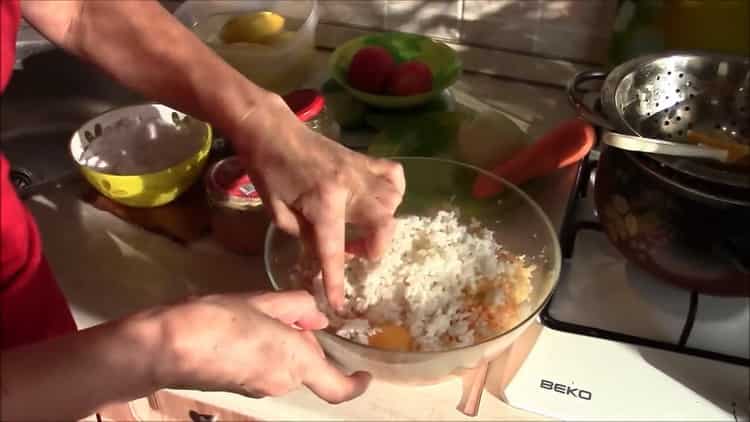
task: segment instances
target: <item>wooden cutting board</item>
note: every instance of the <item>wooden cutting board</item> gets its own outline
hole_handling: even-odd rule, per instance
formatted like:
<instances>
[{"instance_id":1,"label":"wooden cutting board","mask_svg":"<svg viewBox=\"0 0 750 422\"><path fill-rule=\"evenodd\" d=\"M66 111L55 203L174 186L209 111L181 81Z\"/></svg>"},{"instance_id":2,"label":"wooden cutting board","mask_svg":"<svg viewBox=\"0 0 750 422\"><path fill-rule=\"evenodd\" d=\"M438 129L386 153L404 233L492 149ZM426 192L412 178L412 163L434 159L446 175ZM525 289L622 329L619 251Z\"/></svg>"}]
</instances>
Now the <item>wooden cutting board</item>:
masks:
<instances>
[{"instance_id":1,"label":"wooden cutting board","mask_svg":"<svg viewBox=\"0 0 750 422\"><path fill-rule=\"evenodd\" d=\"M116 202L104 196L92 188L84 192L83 199L95 207L103 211L108 212L130 223L155 233L169 237L179 243L186 244L202 238L210 233L210 210L205 195L202 183L196 183L192 188L170 203L163 206L151 208L132 208Z\"/></svg>"},{"instance_id":2,"label":"wooden cutting board","mask_svg":"<svg viewBox=\"0 0 750 422\"><path fill-rule=\"evenodd\" d=\"M110 213L130 223L141 227L146 230L168 237L179 243L186 244L207 236L210 232L210 210L207 200L203 180L205 173L213 163L234 154L227 140L214 137L212 149L203 172L190 189L170 203L163 206L151 208L132 208L116 202L102 195L92 187L84 191L82 199L100 210Z\"/></svg>"}]
</instances>

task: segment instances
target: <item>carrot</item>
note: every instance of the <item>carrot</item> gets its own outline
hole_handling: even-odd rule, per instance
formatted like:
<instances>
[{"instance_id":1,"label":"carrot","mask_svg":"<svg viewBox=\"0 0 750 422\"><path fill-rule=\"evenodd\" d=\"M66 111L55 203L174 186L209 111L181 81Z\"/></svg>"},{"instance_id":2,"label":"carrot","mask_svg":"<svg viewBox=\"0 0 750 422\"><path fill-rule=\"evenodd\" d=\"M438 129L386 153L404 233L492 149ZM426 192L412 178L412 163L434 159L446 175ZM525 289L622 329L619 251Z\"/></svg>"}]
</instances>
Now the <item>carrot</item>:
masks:
<instances>
[{"instance_id":1,"label":"carrot","mask_svg":"<svg viewBox=\"0 0 750 422\"><path fill-rule=\"evenodd\" d=\"M583 119L575 118L565 122L533 143L518 152L509 159L497 164L490 172L517 186L536 178L544 176L556 170L577 162L586 156L593 146L595 141L595 132L593 127ZM503 184L485 174L478 176L473 187L473 197L480 199L487 198L502 192Z\"/></svg>"},{"instance_id":2,"label":"carrot","mask_svg":"<svg viewBox=\"0 0 750 422\"><path fill-rule=\"evenodd\" d=\"M726 150L728 153L728 159L730 163L740 161L750 156L750 145L746 145L728 137L725 133L717 131L711 134L689 130L687 140L692 143L700 145L705 145L714 148Z\"/></svg>"}]
</instances>

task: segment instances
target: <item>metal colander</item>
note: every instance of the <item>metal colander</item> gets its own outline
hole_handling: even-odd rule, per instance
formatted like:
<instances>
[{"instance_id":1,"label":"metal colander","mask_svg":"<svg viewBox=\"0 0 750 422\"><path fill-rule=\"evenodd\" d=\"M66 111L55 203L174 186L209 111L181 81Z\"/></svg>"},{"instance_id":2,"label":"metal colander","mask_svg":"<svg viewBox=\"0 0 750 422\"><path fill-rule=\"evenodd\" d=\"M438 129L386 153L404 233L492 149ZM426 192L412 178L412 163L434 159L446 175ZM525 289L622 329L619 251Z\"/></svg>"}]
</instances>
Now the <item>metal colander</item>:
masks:
<instances>
[{"instance_id":1,"label":"metal colander","mask_svg":"<svg viewBox=\"0 0 750 422\"><path fill-rule=\"evenodd\" d=\"M750 145L750 58L745 57L697 53L668 53L637 58L616 67L610 72L582 72L570 83L569 92L571 99L585 117L597 124L621 133L678 142L685 140L689 130L708 134L723 131L723 138ZM709 181L742 188L750 188L750 171L747 167L733 166L697 159L655 154L646 154L651 158L680 172ZM585 105L580 84L593 79L604 80L600 93L602 115Z\"/></svg>"}]
</instances>

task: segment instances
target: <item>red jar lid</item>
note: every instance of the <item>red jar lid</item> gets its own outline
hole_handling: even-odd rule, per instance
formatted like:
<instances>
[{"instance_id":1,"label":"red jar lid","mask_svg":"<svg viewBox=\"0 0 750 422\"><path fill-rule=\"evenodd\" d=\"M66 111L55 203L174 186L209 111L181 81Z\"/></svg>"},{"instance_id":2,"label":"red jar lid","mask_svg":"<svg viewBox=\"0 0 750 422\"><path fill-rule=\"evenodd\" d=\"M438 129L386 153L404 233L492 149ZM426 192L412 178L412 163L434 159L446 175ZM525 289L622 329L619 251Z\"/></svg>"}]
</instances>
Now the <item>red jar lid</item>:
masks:
<instances>
[{"instance_id":1,"label":"red jar lid","mask_svg":"<svg viewBox=\"0 0 750 422\"><path fill-rule=\"evenodd\" d=\"M243 208L256 207L262 204L261 198L259 194L238 157L230 157L215 163L209 171L207 175L207 188L210 196L214 201L226 206L234 208Z\"/></svg>"},{"instance_id":2,"label":"red jar lid","mask_svg":"<svg viewBox=\"0 0 750 422\"><path fill-rule=\"evenodd\" d=\"M315 117L321 112L325 105L325 100L323 96L319 91L312 89L305 89L292 92L283 97L284 100L290 108L298 117L301 121L305 122Z\"/></svg>"}]
</instances>

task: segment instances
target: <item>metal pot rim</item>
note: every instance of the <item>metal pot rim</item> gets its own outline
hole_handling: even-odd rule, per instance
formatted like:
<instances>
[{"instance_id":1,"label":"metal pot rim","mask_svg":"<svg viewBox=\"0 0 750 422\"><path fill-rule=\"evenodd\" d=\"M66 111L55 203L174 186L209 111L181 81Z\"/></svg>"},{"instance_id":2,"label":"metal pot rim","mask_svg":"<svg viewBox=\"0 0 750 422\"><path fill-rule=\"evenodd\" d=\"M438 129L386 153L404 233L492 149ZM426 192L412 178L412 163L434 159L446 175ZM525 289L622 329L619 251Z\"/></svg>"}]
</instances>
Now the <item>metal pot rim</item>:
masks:
<instances>
[{"instance_id":1,"label":"metal pot rim","mask_svg":"<svg viewBox=\"0 0 750 422\"><path fill-rule=\"evenodd\" d=\"M732 207L750 208L750 191L748 194L748 200L728 194L711 192L698 188L682 181L680 177L672 177L649 166L645 161L651 159L651 154L643 154L627 151L623 151L628 158L645 174L649 176L657 179L661 182L668 185L673 190L678 190L677 194L680 194L694 200L719 208ZM691 176L685 176L686 179Z\"/></svg>"},{"instance_id":2,"label":"metal pot rim","mask_svg":"<svg viewBox=\"0 0 750 422\"><path fill-rule=\"evenodd\" d=\"M681 57L688 59L697 57L720 61L727 61L742 62L750 66L750 58L741 56L716 53L710 53L699 51L687 50L683 51L672 51L638 57L618 65L607 74L602 85L599 96L604 117L613 129L627 135L645 136L636 130L625 120L620 112L616 99L616 94L623 80L644 65L660 60L677 58ZM745 188L750 189L750 177L740 172L728 170L718 170L703 164L699 161L678 157L645 153L647 157L690 177L737 188ZM706 197L713 197L719 201L721 196L714 195L708 192L701 192L693 188L686 188ZM684 184L677 181L668 182L677 188L683 188ZM661 175L660 179L666 181L667 176Z\"/></svg>"}]
</instances>

